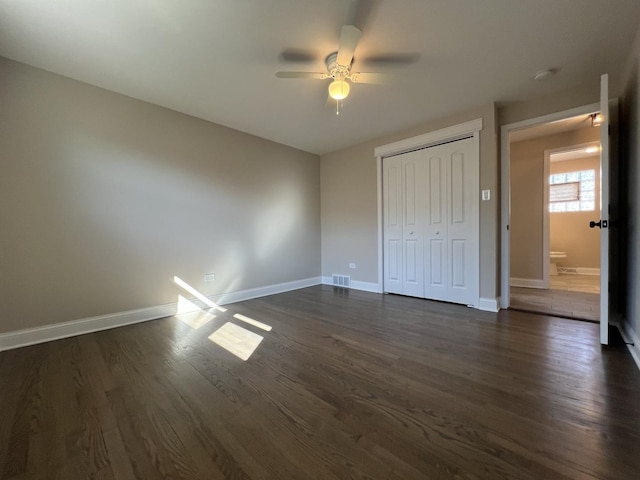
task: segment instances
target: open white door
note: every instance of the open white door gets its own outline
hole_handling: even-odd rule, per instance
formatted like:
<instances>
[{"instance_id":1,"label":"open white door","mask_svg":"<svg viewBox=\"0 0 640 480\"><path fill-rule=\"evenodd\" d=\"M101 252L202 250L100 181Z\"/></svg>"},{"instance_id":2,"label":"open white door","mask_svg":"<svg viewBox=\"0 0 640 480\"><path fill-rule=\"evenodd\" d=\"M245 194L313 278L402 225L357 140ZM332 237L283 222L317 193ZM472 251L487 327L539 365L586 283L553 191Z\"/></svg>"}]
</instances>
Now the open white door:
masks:
<instances>
[{"instance_id":1,"label":"open white door","mask_svg":"<svg viewBox=\"0 0 640 480\"><path fill-rule=\"evenodd\" d=\"M600 264L600 341L602 345L608 345L609 307L609 235L610 175L609 164L610 144L609 140L610 124L608 85L608 74L601 75L600 110L603 120L601 126L601 181L600 222L596 223L600 227L601 241Z\"/></svg>"}]
</instances>

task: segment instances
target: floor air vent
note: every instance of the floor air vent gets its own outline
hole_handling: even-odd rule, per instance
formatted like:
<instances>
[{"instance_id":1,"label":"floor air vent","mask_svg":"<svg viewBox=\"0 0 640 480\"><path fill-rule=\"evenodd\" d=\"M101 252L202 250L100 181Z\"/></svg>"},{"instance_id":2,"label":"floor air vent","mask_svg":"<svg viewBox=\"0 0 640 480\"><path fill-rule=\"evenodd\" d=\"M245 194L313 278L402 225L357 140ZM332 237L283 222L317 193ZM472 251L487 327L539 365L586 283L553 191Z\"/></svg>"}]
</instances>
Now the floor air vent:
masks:
<instances>
[{"instance_id":1,"label":"floor air vent","mask_svg":"<svg viewBox=\"0 0 640 480\"><path fill-rule=\"evenodd\" d=\"M332 277L334 286L347 287L351 286L350 285L350 276L340 275L333 274Z\"/></svg>"}]
</instances>

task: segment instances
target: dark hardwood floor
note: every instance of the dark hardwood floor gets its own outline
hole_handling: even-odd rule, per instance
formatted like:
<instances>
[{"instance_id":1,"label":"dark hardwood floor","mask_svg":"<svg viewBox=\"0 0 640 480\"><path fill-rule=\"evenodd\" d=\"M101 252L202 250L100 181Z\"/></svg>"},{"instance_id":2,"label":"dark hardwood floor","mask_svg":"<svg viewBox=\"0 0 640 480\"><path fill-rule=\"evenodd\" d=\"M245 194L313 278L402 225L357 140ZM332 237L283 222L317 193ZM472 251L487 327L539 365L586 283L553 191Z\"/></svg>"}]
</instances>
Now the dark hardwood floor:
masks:
<instances>
[{"instance_id":1,"label":"dark hardwood floor","mask_svg":"<svg viewBox=\"0 0 640 480\"><path fill-rule=\"evenodd\" d=\"M320 286L231 305L196 330L174 317L0 353L0 479L337 479L640 479L640 373L620 339L609 348L600 348L596 324L510 311L493 314L441 303ZM211 342L207 337L228 321L265 337L247 362ZM232 318L238 312L273 327L267 332Z\"/></svg>"}]
</instances>

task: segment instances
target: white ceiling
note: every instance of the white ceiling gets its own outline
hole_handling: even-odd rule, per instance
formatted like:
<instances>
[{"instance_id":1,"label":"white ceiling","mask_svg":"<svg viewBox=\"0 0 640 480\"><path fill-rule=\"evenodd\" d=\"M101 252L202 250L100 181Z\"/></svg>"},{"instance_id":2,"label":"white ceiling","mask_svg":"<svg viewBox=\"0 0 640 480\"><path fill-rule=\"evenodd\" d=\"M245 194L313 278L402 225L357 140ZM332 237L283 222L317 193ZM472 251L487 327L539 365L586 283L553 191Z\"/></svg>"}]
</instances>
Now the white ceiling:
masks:
<instances>
[{"instance_id":1,"label":"white ceiling","mask_svg":"<svg viewBox=\"0 0 640 480\"><path fill-rule=\"evenodd\" d=\"M391 0L367 2L374 6L369 17L356 19L364 31L354 59L354 71L376 71L397 73L397 82L388 86L354 85L339 117L325 105L327 81L276 79L274 73L280 70L324 71L323 57L336 50L341 26L350 22L353 1L341 0L0 0L0 55L85 82L317 154L326 153L455 112L495 101L501 103L528 100L596 80L601 73L612 73L614 82L619 75L640 20L640 0ZM392 53L419 54L416 63L375 68L363 64L362 58ZM315 52L316 60L306 64L286 63L280 54L289 48ZM533 74L544 68L558 69L557 75L543 82L533 81Z\"/></svg>"}]
</instances>

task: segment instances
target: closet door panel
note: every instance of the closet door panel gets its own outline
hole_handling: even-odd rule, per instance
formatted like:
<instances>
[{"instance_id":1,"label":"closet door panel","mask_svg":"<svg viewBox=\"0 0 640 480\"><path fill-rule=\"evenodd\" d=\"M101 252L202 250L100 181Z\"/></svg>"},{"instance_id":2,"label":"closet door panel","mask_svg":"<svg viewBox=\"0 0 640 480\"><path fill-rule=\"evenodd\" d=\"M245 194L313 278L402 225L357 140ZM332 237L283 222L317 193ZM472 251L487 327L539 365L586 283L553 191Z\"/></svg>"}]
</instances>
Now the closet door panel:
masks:
<instances>
[{"instance_id":1,"label":"closet door panel","mask_svg":"<svg viewBox=\"0 0 640 480\"><path fill-rule=\"evenodd\" d=\"M474 151L474 143L472 139L467 139L449 144L448 158L449 162L449 191L447 202L449 206L448 213L448 243L450 251L450 281L448 287L449 291L448 295L449 301L466 304L474 304L477 295L478 269L478 261L473 248L478 245L478 233L473 213L474 203L478 201L478 163Z\"/></svg>"},{"instance_id":2,"label":"closet door panel","mask_svg":"<svg viewBox=\"0 0 640 480\"><path fill-rule=\"evenodd\" d=\"M404 212L403 239L404 263L404 271L403 294L413 296L424 297L424 255L423 251L425 195L425 165L422 152L418 151L407 153L402 155L403 172Z\"/></svg>"},{"instance_id":3,"label":"closet door panel","mask_svg":"<svg viewBox=\"0 0 640 480\"><path fill-rule=\"evenodd\" d=\"M427 215L428 213L428 228L445 226L445 218L446 212L444 204L445 188L445 174L446 166L443 157L431 155L428 158L428 177L427 182L429 191L428 196Z\"/></svg>"},{"instance_id":4,"label":"closet door panel","mask_svg":"<svg viewBox=\"0 0 640 480\"><path fill-rule=\"evenodd\" d=\"M454 289L464 289L467 287L466 244L466 240L462 239L453 239L451 242L451 287Z\"/></svg>"},{"instance_id":5,"label":"closet door panel","mask_svg":"<svg viewBox=\"0 0 640 480\"><path fill-rule=\"evenodd\" d=\"M450 220L452 224L462 224L466 221L465 198L465 172L464 155L460 153L455 153L451 155L450 170L450 196L449 200L450 210Z\"/></svg>"},{"instance_id":6,"label":"closet door panel","mask_svg":"<svg viewBox=\"0 0 640 480\"><path fill-rule=\"evenodd\" d=\"M400 284L402 280L402 249L400 241L391 239L388 243L387 253L388 261L388 281Z\"/></svg>"},{"instance_id":7,"label":"closet door panel","mask_svg":"<svg viewBox=\"0 0 640 480\"><path fill-rule=\"evenodd\" d=\"M402 162L400 158L393 157L384 159L383 166L383 247L384 291L391 293L402 293L403 260L402 247L403 223Z\"/></svg>"},{"instance_id":8,"label":"closet door panel","mask_svg":"<svg viewBox=\"0 0 640 480\"><path fill-rule=\"evenodd\" d=\"M426 251L425 256L427 260L425 280L425 297L433 299L446 300L448 279L447 225L447 159L442 149L439 145L425 150L427 162L427 183L428 187L426 215L425 238Z\"/></svg>"},{"instance_id":9,"label":"closet door panel","mask_svg":"<svg viewBox=\"0 0 640 480\"><path fill-rule=\"evenodd\" d=\"M440 298L444 293L442 290L446 289L446 259L444 254L445 248L445 242L441 239L431 239L429 242L429 250L430 256L428 260L426 285L429 291L436 295L436 297L428 296L428 298ZM439 289L440 293L435 293L435 289Z\"/></svg>"}]
</instances>

